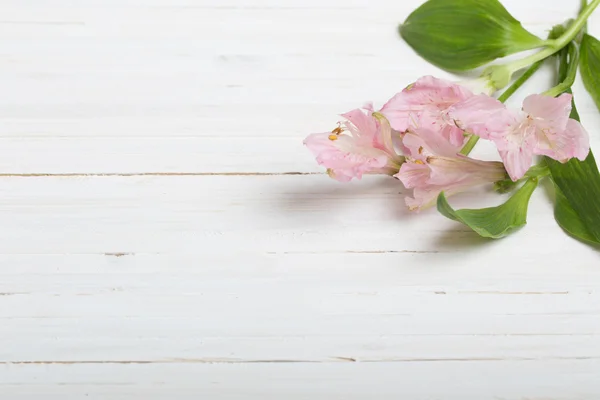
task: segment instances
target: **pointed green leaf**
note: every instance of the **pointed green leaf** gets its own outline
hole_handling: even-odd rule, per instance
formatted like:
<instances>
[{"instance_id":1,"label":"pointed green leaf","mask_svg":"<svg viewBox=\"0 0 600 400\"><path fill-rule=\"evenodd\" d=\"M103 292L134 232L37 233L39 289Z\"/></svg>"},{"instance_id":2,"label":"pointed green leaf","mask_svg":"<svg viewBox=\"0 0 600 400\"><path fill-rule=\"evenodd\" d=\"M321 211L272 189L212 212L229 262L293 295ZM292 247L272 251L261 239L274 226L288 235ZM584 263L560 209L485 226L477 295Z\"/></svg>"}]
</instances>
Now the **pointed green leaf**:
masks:
<instances>
[{"instance_id":1,"label":"pointed green leaf","mask_svg":"<svg viewBox=\"0 0 600 400\"><path fill-rule=\"evenodd\" d=\"M600 243L600 175L593 155L591 151L584 162L574 159L564 164L546 157L546 162L551 172L552 178L559 190L557 196L555 207L555 216L559 225L568 232L581 239ZM568 217L572 218L577 215L578 221L567 222ZM572 210L566 209L568 204ZM577 227L584 226L585 230ZM560 198L562 193L564 199Z\"/></svg>"},{"instance_id":2,"label":"pointed green leaf","mask_svg":"<svg viewBox=\"0 0 600 400\"><path fill-rule=\"evenodd\" d=\"M451 70L469 70L514 53L542 46L542 40L524 29L519 21L512 17L498 0L429 0L412 12L399 29L400 35L417 53L430 62L444 69Z\"/></svg>"},{"instance_id":3,"label":"pointed green leaf","mask_svg":"<svg viewBox=\"0 0 600 400\"><path fill-rule=\"evenodd\" d=\"M544 156L556 188L555 213L555 218L560 226L571 235L585 242L600 244L600 176L592 150L584 161L573 159L564 164ZM598 41L591 36L585 34L581 44L580 69L586 87L600 108L600 87L597 82L597 76L600 72L600 62L598 62ZM569 67L566 51L561 50L561 65L559 73L559 80L563 79ZM571 117L579 122L579 116L573 99ZM565 92L571 93L570 89Z\"/></svg>"},{"instance_id":4,"label":"pointed green leaf","mask_svg":"<svg viewBox=\"0 0 600 400\"><path fill-rule=\"evenodd\" d=\"M528 205L531 196L537 185L537 179L531 178L503 204L501 206L479 209L469 209L455 210L449 205L443 192L438 196L437 203L438 211L446 217L456 221L461 222L471 228L481 236L495 239L504 237L516 229L521 227L526 224L526 220Z\"/></svg>"},{"instance_id":5,"label":"pointed green leaf","mask_svg":"<svg viewBox=\"0 0 600 400\"><path fill-rule=\"evenodd\" d=\"M591 35L585 34L582 40L580 50L580 70L583 82L585 87L592 97L598 108L600 108L600 41L599 41Z\"/></svg>"},{"instance_id":6,"label":"pointed green leaf","mask_svg":"<svg viewBox=\"0 0 600 400\"><path fill-rule=\"evenodd\" d=\"M565 196L560 189L560 188L555 185L555 218L561 228L574 237L588 243L598 245L600 243L589 231L580 217L574 210Z\"/></svg>"}]
</instances>

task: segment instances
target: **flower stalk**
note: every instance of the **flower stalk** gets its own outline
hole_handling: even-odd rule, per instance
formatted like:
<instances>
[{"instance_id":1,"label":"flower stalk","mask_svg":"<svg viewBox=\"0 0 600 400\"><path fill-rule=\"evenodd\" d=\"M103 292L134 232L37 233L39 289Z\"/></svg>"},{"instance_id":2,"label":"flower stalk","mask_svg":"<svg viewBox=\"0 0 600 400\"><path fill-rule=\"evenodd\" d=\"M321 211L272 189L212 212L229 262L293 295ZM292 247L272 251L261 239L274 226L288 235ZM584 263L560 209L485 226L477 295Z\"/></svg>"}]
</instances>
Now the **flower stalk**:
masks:
<instances>
[{"instance_id":1,"label":"flower stalk","mask_svg":"<svg viewBox=\"0 0 600 400\"><path fill-rule=\"evenodd\" d=\"M424 75L394 95L377 111L371 103L341 115L344 119L333 130L309 135L304 143L332 178L345 183L368 174L392 175L407 189L405 201L410 210L417 211L436 205L442 215L466 225L483 237L500 238L525 225L529 201L541 178L551 176L556 188L555 217L560 226L572 235L589 242L600 243L600 206L594 199L600 198L600 175L590 149L589 134L580 122L571 91L580 63L585 86L600 108L600 91L596 85L600 67L600 40L585 34L588 18L600 4L600 0L582 0L579 15L551 28L546 41L528 31L496 1L464 0L426 0L424 4L412 13L400 28L400 34L423 58L449 71L469 71L508 55L532 49L537 51L517 61L488 67L478 79L455 82ZM446 201L447 197L480 185L492 185L500 192L513 192L503 204L494 207L456 210ZM556 56L558 66L557 85L543 92L537 91L525 97L521 107L508 107L505 103L523 84L535 74L546 60ZM481 138L495 146L501 161L479 160L468 156ZM492 95L501 88L507 88L496 98ZM538 156L545 157L539 164L533 165ZM453 19L447 19L448 12L454 10Z\"/></svg>"},{"instance_id":2,"label":"flower stalk","mask_svg":"<svg viewBox=\"0 0 600 400\"><path fill-rule=\"evenodd\" d=\"M564 30L560 36L554 39L549 39L544 42L546 47L540 51L524 58L510 63L500 65L492 66L484 70L483 75L488 77L498 90L508 85L514 73L520 70L545 59L553 55L568 45L571 41L575 39L582 29L586 27L587 20L600 3L600 0L594 0L583 8L577 18Z\"/></svg>"},{"instance_id":3,"label":"flower stalk","mask_svg":"<svg viewBox=\"0 0 600 400\"><path fill-rule=\"evenodd\" d=\"M548 90L543 93L543 94L548 96L555 97L561 94L571 87L575 80L579 63L579 52L577 46L572 42L567 46L568 50L568 67L565 78L559 84Z\"/></svg>"}]
</instances>

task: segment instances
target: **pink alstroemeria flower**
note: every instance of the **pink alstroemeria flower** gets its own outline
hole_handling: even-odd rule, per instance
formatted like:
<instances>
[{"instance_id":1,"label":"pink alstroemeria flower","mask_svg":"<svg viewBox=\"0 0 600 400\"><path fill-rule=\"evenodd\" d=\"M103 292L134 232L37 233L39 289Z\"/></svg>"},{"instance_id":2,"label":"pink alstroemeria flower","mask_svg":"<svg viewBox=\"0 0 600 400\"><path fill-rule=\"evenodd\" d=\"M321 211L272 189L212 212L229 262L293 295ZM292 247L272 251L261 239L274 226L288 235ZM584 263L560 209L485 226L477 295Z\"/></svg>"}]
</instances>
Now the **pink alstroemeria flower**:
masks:
<instances>
[{"instance_id":1,"label":"pink alstroemeria flower","mask_svg":"<svg viewBox=\"0 0 600 400\"><path fill-rule=\"evenodd\" d=\"M584 161L589 151L589 138L587 133L579 122L570 118L572 95L564 93L556 98L537 94L528 96L523 103L522 112L509 111L501 102L489 96L479 95L457 104L449 110L449 116L454 119L457 126L469 132L494 142L512 180L516 181L523 177L532 164L534 155L544 155L564 163L574 157Z\"/></svg>"},{"instance_id":2,"label":"pink alstroemeria flower","mask_svg":"<svg viewBox=\"0 0 600 400\"><path fill-rule=\"evenodd\" d=\"M408 189L413 189L413 197L406 197L405 201L410 210L417 211L430 206L434 204L439 194L443 191L448 196L464 191L472 187L501 180L506 178L506 174L503 164L498 162L476 160L459 154L460 146L453 145L443 136L438 132L427 129L410 130L404 135L403 140L404 145L409 152L406 156L406 161L401 167L399 173L395 175Z\"/></svg>"},{"instance_id":3,"label":"pink alstroemeria flower","mask_svg":"<svg viewBox=\"0 0 600 400\"><path fill-rule=\"evenodd\" d=\"M361 179L363 174L383 174L392 175L397 173L403 160L396 152L392 140L392 130L387 120L381 114L373 113L372 105L366 105L363 111L357 108L341 115L347 120L330 132L310 134L303 142L315 156L318 163L326 167L330 176L338 181L347 182L354 178ZM346 130L350 134L344 134Z\"/></svg>"},{"instance_id":4,"label":"pink alstroemeria flower","mask_svg":"<svg viewBox=\"0 0 600 400\"><path fill-rule=\"evenodd\" d=\"M458 146L463 145L465 141L463 130L457 127L452 120L447 117L448 108L475 95L464 85L450 82L430 76L425 76L420 78L414 83L398 93L383 106L380 111L389 121L393 129L401 132L405 132L410 129L427 129L440 132L443 137L453 145Z\"/></svg>"}]
</instances>

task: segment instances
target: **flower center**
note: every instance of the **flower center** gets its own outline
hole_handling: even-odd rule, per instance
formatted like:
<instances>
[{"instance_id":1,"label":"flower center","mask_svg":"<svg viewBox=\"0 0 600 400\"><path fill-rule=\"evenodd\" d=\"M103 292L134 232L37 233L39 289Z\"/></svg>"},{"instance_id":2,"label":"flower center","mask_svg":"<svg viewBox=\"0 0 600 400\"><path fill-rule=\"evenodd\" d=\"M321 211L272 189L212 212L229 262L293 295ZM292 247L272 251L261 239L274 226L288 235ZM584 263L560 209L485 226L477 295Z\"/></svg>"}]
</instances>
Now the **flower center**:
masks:
<instances>
[{"instance_id":1,"label":"flower center","mask_svg":"<svg viewBox=\"0 0 600 400\"><path fill-rule=\"evenodd\" d=\"M521 147L522 147L529 137L535 134L535 126L533 122L533 118L528 114L525 119L518 125L512 128L506 138L510 142L516 144Z\"/></svg>"}]
</instances>

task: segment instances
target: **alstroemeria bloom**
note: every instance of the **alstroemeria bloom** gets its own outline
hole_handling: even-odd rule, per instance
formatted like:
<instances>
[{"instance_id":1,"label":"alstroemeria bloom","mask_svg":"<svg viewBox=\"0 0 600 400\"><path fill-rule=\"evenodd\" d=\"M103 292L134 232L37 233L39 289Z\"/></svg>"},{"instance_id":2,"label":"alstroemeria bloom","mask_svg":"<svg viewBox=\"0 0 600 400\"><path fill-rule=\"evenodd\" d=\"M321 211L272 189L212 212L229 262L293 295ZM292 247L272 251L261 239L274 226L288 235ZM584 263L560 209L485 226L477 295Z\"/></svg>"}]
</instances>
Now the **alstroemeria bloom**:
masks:
<instances>
[{"instance_id":1,"label":"alstroemeria bloom","mask_svg":"<svg viewBox=\"0 0 600 400\"><path fill-rule=\"evenodd\" d=\"M472 187L505 179L506 173L503 165L499 162L476 160L460 154L460 146L453 145L437 132L427 129L410 130L404 135L403 140L404 145L409 152L406 156L406 160L396 177L401 180L405 187L413 190L413 197L405 197L406 204L412 210L419 210L433 205L442 191L448 196L464 191Z\"/></svg>"},{"instance_id":2,"label":"alstroemeria bloom","mask_svg":"<svg viewBox=\"0 0 600 400\"><path fill-rule=\"evenodd\" d=\"M456 126L452 120L447 117L447 113L450 107L457 103L475 96L466 86L429 76L424 76L397 94L386 103L380 111L389 121L393 129L401 132L405 132L410 129L427 129L440 132L443 137L453 145L459 146L465 143L465 137L462 130ZM480 87L484 87L478 82Z\"/></svg>"},{"instance_id":3,"label":"alstroemeria bloom","mask_svg":"<svg viewBox=\"0 0 600 400\"><path fill-rule=\"evenodd\" d=\"M457 104L449 112L449 116L454 119L457 126L482 138L492 140L496 145L511 179L515 181L523 177L532 164L534 155L544 155L564 163L574 157L584 161L589 151L589 138L587 133L579 122L570 118L572 94L562 94L557 98L536 94L527 97L524 101L522 111L517 112L509 110L499 101L489 96L479 95Z\"/></svg>"},{"instance_id":4,"label":"alstroemeria bloom","mask_svg":"<svg viewBox=\"0 0 600 400\"><path fill-rule=\"evenodd\" d=\"M400 165L404 158L397 155L392 140L392 131L388 122L381 114L373 113L372 106L368 105L363 110L355 109L341 115L347 120L330 132L310 134L303 142L315 156L318 163L326 167L330 176L338 181L347 182L354 178L360 179L363 174L383 174L392 175L398 172ZM350 134L344 134L345 130Z\"/></svg>"}]
</instances>

